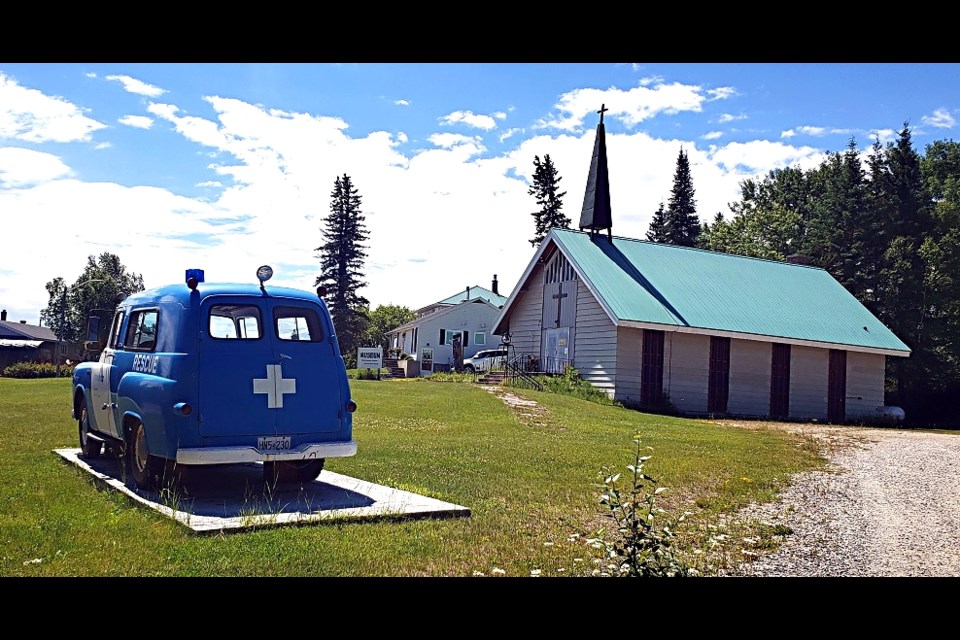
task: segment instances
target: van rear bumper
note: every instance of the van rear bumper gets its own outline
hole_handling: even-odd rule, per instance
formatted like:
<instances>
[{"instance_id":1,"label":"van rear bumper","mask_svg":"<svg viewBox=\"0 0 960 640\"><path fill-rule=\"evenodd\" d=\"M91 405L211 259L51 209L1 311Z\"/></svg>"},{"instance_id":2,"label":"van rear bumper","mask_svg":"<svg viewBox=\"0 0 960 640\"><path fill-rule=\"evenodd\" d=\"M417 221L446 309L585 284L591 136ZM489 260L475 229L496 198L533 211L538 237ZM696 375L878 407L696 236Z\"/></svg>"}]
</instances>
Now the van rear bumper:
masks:
<instances>
[{"instance_id":1,"label":"van rear bumper","mask_svg":"<svg viewBox=\"0 0 960 640\"><path fill-rule=\"evenodd\" d=\"M314 444L291 450L263 452L253 447L211 447L178 449L176 459L177 464L194 465L225 464L265 461L291 461L326 458L347 457L355 455L357 451L357 441L342 442Z\"/></svg>"}]
</instances>

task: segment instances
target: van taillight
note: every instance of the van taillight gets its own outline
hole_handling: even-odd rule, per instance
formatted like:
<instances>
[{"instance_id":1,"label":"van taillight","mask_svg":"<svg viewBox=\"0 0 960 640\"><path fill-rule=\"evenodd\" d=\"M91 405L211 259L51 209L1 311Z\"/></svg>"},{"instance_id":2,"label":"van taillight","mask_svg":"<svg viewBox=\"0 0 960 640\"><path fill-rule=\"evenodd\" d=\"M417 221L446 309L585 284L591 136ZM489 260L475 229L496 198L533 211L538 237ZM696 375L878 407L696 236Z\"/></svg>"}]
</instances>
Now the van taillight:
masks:
<instances>
[{"instance_id":1,"label":"van taillight","mask_svg":"<svg viewBox=\"0 0 960 640\"><path fill-rule=\"evenodd\" d=\"M190 404L182 402L174 405L174 410L179 413L183 415L190 415L192 412L192 408Z\"/></svg>"},{"instance_id":2,"label":"van taillight","mask_svg":"<svg viewBox=\"0 0 960 640\"><path fill-rule=\"evenodd\" d=\"M346 410L350 413L352 413L356 411L357 408L357 404L353 401L351 400L346 403Z\"/></svg>"}]
</instances>

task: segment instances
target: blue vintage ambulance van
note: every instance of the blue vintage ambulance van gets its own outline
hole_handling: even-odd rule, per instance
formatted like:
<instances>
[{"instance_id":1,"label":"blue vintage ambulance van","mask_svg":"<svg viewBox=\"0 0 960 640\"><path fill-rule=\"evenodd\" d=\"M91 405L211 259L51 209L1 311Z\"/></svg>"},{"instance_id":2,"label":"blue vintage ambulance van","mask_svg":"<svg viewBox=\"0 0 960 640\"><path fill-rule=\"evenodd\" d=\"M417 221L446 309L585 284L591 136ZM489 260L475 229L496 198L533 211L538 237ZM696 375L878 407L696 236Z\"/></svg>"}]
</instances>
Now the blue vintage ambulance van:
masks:
<instances>
[{"instance_id":1,"label":"blue vintage ambulance van","mask_svg":"<svg viewBox=\"0 0 960 640\"><path fill-rule=\"evenodd\" d=\"M266 285L273 271L268 265L257 270L258 284L206 284L202 269L187 270L184 283L137 293L121 301L111 315L92 313L87 324L87 348L99 352L99 361L78 364L73 375L72 415L77 421L82 456L95 459L107 450L123 458L125 468L139 489L156 489L172 477L177 465L218 465L262 461L266 482L310 482L320 474L327 458L353 456L358 448L352 436L352 414L356 410L332 320L322 297L323 287L315 293Z\"/></svg>"}]
</instances>

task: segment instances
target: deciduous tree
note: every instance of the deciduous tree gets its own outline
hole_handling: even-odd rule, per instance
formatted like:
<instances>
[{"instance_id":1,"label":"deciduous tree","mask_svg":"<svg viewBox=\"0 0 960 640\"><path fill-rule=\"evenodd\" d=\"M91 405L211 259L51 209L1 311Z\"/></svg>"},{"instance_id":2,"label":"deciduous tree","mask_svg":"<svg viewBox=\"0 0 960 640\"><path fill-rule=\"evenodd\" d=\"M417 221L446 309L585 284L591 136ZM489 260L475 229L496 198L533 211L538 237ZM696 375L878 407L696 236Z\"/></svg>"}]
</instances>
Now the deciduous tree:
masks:
<instances>
[{"instance_id":1,"label":"deciduous tree","mask_svg":"<svg viewBox=\"0 0 960 640\"><path fill-rule=\"evenodd\" d=\"M69 286L63 277L56 277L45 285L49 298L48 306L41 312L41 321L66 342L76 342L81 339L88 314L93 309L113 309L120 297L144 290L143 275L128 272L118 256L107 251L97 256L89 256L81 275Z\"/></svg>"}]
</instances>

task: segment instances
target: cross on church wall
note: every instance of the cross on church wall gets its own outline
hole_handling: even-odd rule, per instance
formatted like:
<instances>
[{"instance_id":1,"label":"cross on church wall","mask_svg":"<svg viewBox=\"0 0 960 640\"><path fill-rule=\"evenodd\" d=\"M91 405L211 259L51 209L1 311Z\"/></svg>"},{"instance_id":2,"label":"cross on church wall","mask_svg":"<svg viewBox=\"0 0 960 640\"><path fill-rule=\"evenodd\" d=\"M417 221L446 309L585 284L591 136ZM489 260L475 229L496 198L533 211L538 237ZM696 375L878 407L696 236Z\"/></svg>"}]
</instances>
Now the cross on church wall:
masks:
<instances>
[{"instance_id":1,"label":"cross on church wall","mask_svg":"<svg viewBox=\"0 0 960 640\"><path fill-rule=\"evenodd\" d=\"M568 297L568 294L562 291L562 282L558 284L558 293L552 295L552 298L557 300L557 316L555 322L557 327L561 326L560 325L561 319L561 310L562 298Z\"/></svg>"}]
</instances>

